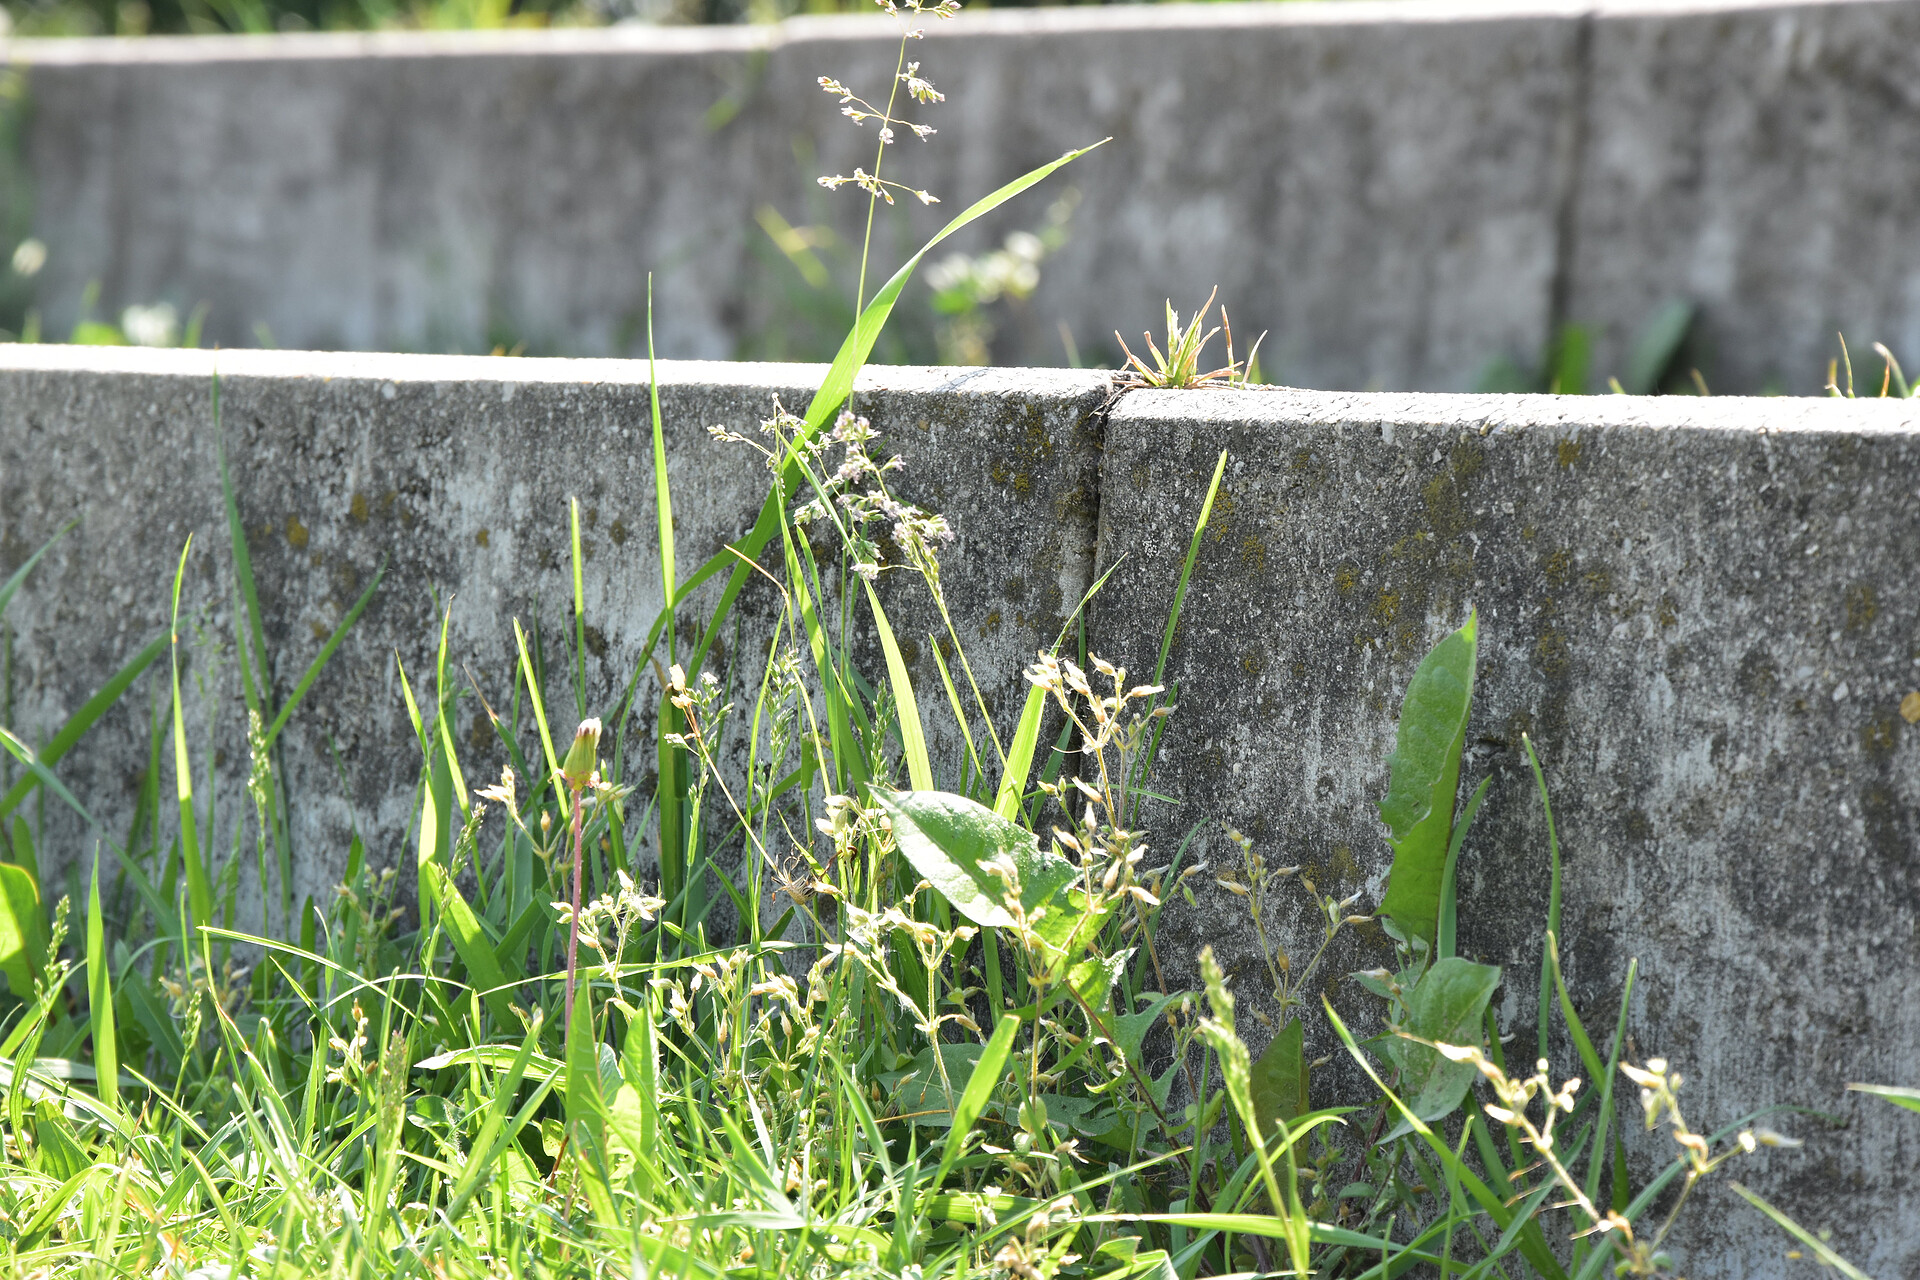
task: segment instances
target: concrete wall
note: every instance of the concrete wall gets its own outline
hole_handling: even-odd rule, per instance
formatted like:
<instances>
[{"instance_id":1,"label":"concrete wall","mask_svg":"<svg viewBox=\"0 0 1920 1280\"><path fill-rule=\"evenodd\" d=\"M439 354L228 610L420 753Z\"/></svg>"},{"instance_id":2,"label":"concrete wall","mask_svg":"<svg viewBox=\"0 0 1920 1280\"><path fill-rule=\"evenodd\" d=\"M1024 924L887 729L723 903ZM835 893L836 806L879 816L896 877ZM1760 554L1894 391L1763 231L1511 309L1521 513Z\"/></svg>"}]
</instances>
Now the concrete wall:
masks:
<instances>
[{"instance_id":1,"label":"concrete wall","mask_svg":"<svg viewBox=\"0 0 1920 1280\"><path fill-rule=\"evenodd\" d=\"M1717 391L1818 390L1839 327L1861 348L1880 338L1920 365L1920 164L1913 134L1920 56L1920 0L1758 5L1407 1L982 12L934 27L916 53L949 101L926 114L940 135L895 153L893 175L946 201L883 219L880 242L889 263L966 201L1073 146L1114 139L1054 181L1084 197L1031 303L1002 317L999 363L1064 364L1063 323L1088 358L1117 358L1110 334L1158 326L1165 298L1188 310L1217 282L1243 337L1271 329L1263 357L1273 380L1319 387L1465 389L1495 356L1535 362L1549 332L1569 320L1596 326L1595 386L1624 369L1629 340L1663 299L1679 295L1703 307L1695 361ZM858 198L824 196L811 179L871 162L869 142L814 84L825 73L862 88L885 85L898 43L886 18L798 19L773 28L12 43L30 73L29 160L50 261L37 286L52 333L65 334L87 281L102 282L102 314L160 298L210 304L209 340L254 346L259 323L284 347L485 351L497 341L564 355L641 355L647 272L655 272L661 352L707 359L773 349L797 325L756 208L858 238ZM1038 192L969 241L977 248L1042 220L1048 196ZM905 309L925 329L924 294Z\"/></svg>"},{"instance_id":2,"label":"concrete wall","mask_svg":"<svg viewBox=\"0 0 1920 1280\"><path fill-rule=\"evenodd\" d=\"M1799 1115L1771 1119L1809 1145L1748 1160L1736 1172L1879 1277L1920 1272L1913 1118L1842 1089L1848 1080L1912 1083L1920 1051L1920 895L1915 880L1920 736L1898 708L1920 682L1920 610L1909 568L1920 556L1920 410L1895 402L1492 397L1257 391L1112 394L1100 374L888 368L868 377L860 402L910 463L899 490L943 509L960 532L945 575L977 671L1002 710L1021 694L1018 667L1100 569L1117 566L1087 626L1096 653L1150 671L1189 534L1218 451L1231 459L1169 664L1179 695L1149 826L1163 852L1194 828L1197 857L1229 859L1217 823L1235 821L1279 861L1307 863L1322 889L1379 898L1389 857L1374 811L1404 684L1425 647L1477 607L1484 636L1467 780L1495 779L1463 869L1463 949L1509 969L1499 1016L1527 1042L1546 889L1544 828L1519 751L1523 731L1541 750L1565 849L1567 969L1589 1024L1611 1025L1628 960L1639 960L1632 1052L1675 1059L1694 1122L1712 1127L1774 1102L1813 1106L1846 1118L1845 1130ZM350 807L380 864L405 857L408 793L418 765L391 670L395 650L425 680L440 606L451 598L455 655L497 705L507 688L512 616L539 621L554 647L567 617L564 498L577 493L586 512L589 709L605 709L658 602L643 365L597 362L225 353L225 428L284 688L384 555L390 578L287 737L302 891L324 892L342 857ZM74 514L83 520L13 603L16 724L44 734L163 622L167 579L187 531L200 535L189 578L190 700L203 727L201 684L236 700L205 354L0 347L0 572ZM712 421L749 429L775 393L800 404L817 368L667 364L661 370L683 566L746 527L761 491L753 460L705 435ZM1683 1268L1703 1280L1797 1275L1785 1241L1740 1203L1711 1190L1688 1213ZM1194 951L1210 941L1251 1009L1265 1004L1254 942L1233 898L1207 887L1161 934L1170 982L1191 982ZM61 771L104 814L121 813L143 762L147 683ZM1362 932L1324 970L1327 994L1368 1025L1374 1001L1338 975L1381 962L1380 937ZM930 723L945 723L925 649L914 658ZM1638 1166L1667 1157L1668 1139L1630 1125ZM928 615L894 587L901 633L925 636ZM770 603L752 598L740 652L748 663ZM1303 905L1278 931L1296 955L1312 923ZM348 781L336 783L327 740L337 741ZM227 780L225 827L243 794ZM1334 1049L1311 1018L1313 1052Z\"/></svg>"},{"instance_id":3,"label":"concrete wall","mask_svg":"<svg viewBox=\"0 0 1920 1280\"><path fill-rule=\"evenodd\" d=\"M418 773L394 660L399 656L420 696L431 679L442 609L450 613L450 670L504 712L513 696L515 618L544 637L552 717L570 727L578 718L569 670L573 627L567 501L581 501L587 633L586 713L612 717L662 603L645 363L220 352L225 434L283 696L384 562L384 584L287 731L296 895L328 900L356 824L383 864L400 865ZM225 762L223 833L244 816L244 706L238 699L230 570L210 396L215 354L8 346L0 347L0 560L14 568L73 515L81 518L10 608L13 723L49 734L166 623L171 578L188 533L196 535L182 611L189 661L190 710ZM1092 580L1097 492L1096 413L1109 394L1105 375L1066 371L894 370L856 403L907 465L895 491L937 509L977 513L949 548L944 585L994 709L1020 711L1019 670L1056 635ZM803 409L823 369L665 362L661 371L680 580L751 526L767 490L764 465L746 445L716 446L707 429L717 424L755 439L775 400ZM130 804L145 749L138 715L104 726L95 748L66 765L77 789L107 811ZM709 665L756 681L777 606L766 592L747 592L740 635L724 635ZM888 592L893 623L930 698L941 688L926 639L939 623L923 593ZM477 699L466 698L459 723L483 774L504 763ZM631 731L647 742L657 687L650 678ZM717 581L687 613L693 627L718 593ZM957 760L957 733L934 735L944 760Z\"/></svg>"}]
</instances>

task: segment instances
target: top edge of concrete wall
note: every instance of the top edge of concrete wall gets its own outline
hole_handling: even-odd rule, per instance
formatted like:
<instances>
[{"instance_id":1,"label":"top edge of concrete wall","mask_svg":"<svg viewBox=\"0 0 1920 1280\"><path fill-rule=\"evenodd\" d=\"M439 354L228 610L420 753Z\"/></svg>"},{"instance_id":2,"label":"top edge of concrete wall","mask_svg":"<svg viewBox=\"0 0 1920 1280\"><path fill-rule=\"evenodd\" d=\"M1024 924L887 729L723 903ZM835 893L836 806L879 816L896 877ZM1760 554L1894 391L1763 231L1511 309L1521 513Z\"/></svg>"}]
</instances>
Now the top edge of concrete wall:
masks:
<instances>
[{"instance_id":1,"label":"top edge of concrete wall","mask_svg":"<svg viewBox=\"0 0 1920 1280\"><path fill-rule=\"evenodd\" d=\"M338 58L719 52L764 49L816 40L898 40L902 28L895 19L878 15L803 15L772 24L692 27L628 24L599 28L439 32L342 32L259 35L0 39L0 56L17 63L68 64L242 62ZM1026 35L1048 33L1450 23L1767 10L1884 6L1901 0L1345 0L1245 0L1241 2L1132 4L963 12L956 21L924 23L926 35Z\"/></svg>"},{"instance_id":2,"label":"top edge of concrete wall","mask_svg":"<svg viewBox=\"0 0 1920 1280\"><path fill-rule=\"evenodd\" d=\"M867 365L856 382L856 392L1075 395L1112 388L1111 422L1180 420L1215 425L1284 420L1295 424L1410 424L1481 432L1569 427L1718 430L1766 433L1816 431L1920 433L1920 401L1878 398L1626 396L1419 392L1343 392L1272 386L1239 389L1165 390L1117 388L1111 371L1048 368ZM0 370L153 375L178 378L282 379L519 385L646 386L653 375L643 360L232 349L223 351L0 343ZM685 360L656 361L660 385L750 389L818 386L828 367L822 364Z\"/></svg>"},{"instance_id":3,"label":"top edge of concrete wall","mask_svg":"<svg viewBox=\"0 0 1920 1280\"><path fill-rule=\"evenodd\" d=\"M422 383L573 384L587 386L645 386L651 380L648 361L602 358L507 358L491 356L267 350L197 350L0 343L0 370L154 375L189 378L301 378ZM1094 370L868 365L855 383L856 391L992 393L1082 394L1109 386L1112 374ZM685 360L656 361L660 383L735 388L803 387L819 385L829 367L824 364Z\"/></svg>"},{"instance_id":4,"label":"top edge of concrete wall","mask_svg":"<svg viewBox=\"0 0 1920 1280\"><path fill-rule=\"evenodd\" d=\"M1766 433L1799 431L1920 432L1920 405L1910 400L1795 397L1562 395L1423 392L1347 392L1261 387L1196 391L1141 390L1128 393L1112 408L1111 422L1187 420L1197 424L1255 424L1276 419L1306 425L1403 424L1471 430L1484 434L1506 430L1569 427L1727 430Z\"/></svg>"}]
</instances>

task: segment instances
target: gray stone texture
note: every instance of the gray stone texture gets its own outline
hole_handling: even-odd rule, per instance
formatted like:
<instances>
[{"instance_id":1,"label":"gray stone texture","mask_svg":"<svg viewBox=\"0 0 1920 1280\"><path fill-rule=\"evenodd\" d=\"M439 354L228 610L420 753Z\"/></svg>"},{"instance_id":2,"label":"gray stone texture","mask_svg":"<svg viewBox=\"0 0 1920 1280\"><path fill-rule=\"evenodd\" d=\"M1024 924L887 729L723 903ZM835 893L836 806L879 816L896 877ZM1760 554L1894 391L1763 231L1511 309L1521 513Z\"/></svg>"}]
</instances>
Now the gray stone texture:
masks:
<instances>
[{"instance_id":1,"label":"gray stone texture","mask_svg":"<svg viewBox=\"0 0 1920 1280\"><path fill-rule=\"evenodd\" d=\"M1088 360L1118 361L1111 334L1159 327L1165 299L1188 311L1217 283L1245 341L1264 329L1270 378L1307 387L1464 389L1499 355L1533 365L1555 325L1578 321L1596 331L1595 385L1624 370L1632 338L1667 297L1697 302L1701 326L1686 356L1718 391L1818 390L1843 328L1859 353L1879 339L1920 365L1920 276L1905 260L1920 228L1914 85L1920 84L1920 0L1840 0L1795 4L1407 3L1180 6L986 12L935 25L914 51L949 101L918 113L941 133L895 151L888 173L945 201L893 210L879 224L880 258L895 263L950 212L1033 166L1106 136L1113 141L1052 181L1084 197L1032 300L998 312L1001 363L1063 364L1062 324ZM789 293L794 278L754 219L763 205L858 243L860 197L818 191L812 177L872 164L872 135L849 126L814 81L826 73L878 95L895 63L896 28L881 18L796 19L778 27L11 42L6 52L30 72L26 161L51 258L37 285L50 333L66 333L88 281L101 282L101 317L133 302L209 303L207 339L227 345L477 351L524 342L537 354L643 355L647 275L654 272L661 351L701 359L792 350L793 333L839 324ZM977 250L1044 219L1044 189L957 242ZM929 350L927 295L910 293L903 319Z\"/></svg>"},{"instance_id":2,"label":"gray stone texture","mask_svg":"<svg viewBox=\"0 0 1920 1280\"><path fill-rule=\"evenodd\" d=\"M1231 456L1169 662L1178 697L1148 825L1163 855L1194 829L1193 854L1225 870L1224 819L1253 834L1271 861L1303 863L1322 890L1380 898L1389 856L1376 814L1400 696L1425 648L1477 607L1484 636L1466 782L1494 779L1462 870L1462 949L1508 970L1496 1010L1528 1052L1547 883L1545 829L1518 743L1524 731L1541 750L1564 848L1567 971L1589 1028L1611 1027L1629 960L1640 966L1629 1022L1634 1058L1667 1055L1686 1076L1687 1115L1704 1128L1778 1102L1840 1114L1844 1130L1797 1114L1770 1118L1808 1146L1739 1162L1732 1171L1882 1278L1920 1271L1913 1117L1842 1090L1849 1080L1911 1084L1920 1054L1920 904L1914 879L1920 740L1898 705L1920 682L1920 612L1907 579L1920 548L1920 411L1891 402L1434 396L1283 391L1125 393L1094 372L873 370L858 402L910 464L895 488L948 514L959 534L944 559L956 623L1004 725L1032 648L1051 639L1098 566L1116 567L1088 622L1093 651L1148 674L1217 453ZM510 696L511 619L540 624L555 721L568 725L566 498L584 507L588 710L606 712L659 605L645 365L619 362L221 352L225 429L283 695L384 557L389 576L285 737L300 893L329 892L355 821L379 865L405 864L417 761L392 665L397 651L418 689L429 682L440 608L451 605L453 669L499 705ZM242 808L228 571L208 393L214 354L0 347L0 574L72 516L82 518L12 604L14 725L44 737L163 623L180 543L193 531L183 634L195 750L224 746L219 849ZM711 422L750 432L776 394L802 405L818 368L664 363L660 369L682 574L747 526L765 476L750 453L707 436ZM1204 878L1159 939L1170 983L1190 985L1198 946L1211 942L1232 975L1257 1050L1267 985L1239 902ZM1700 1280L1799 1275L1783 1237L1717 1189L1688 1211L1683 1265ZM75 791L118 827L145 761L153 675L59 769ZM903 577L883 578L944 771L958 758L927 644L931 612ZM1342 939L1313 983L1364 1029L1377 1027L1377 1004L1343 974L1383 960L1381 935L1363 928ZM748 675L774 605L751 594L735 656ZM1296 958L1308 954L1307 907L1282 894L1275 931ZM1333 1056L1321 1097L1353 1084L1322 1019L1309 1011L1310 1051ZM500 767L498 749L477 745L471 698L458 725L474 782ZM1643 1135L1626 1105L1639 1170L1671 1150L1664 1134ZM209 724L205 688L224 698L223 718Z\"/></svg>"},{"instance_id":3,"label":"gray stone texture","mask_svg":"<svg viewBox=\"0 0 1920 1280\"><path fill-rule=\"evenodd\" d=\"M1621 368L1634 330L1663 298L1683 297L1701 308L1691 358L1710 374L1715 390L1814 392L1822 386L1844 330L1862 380L1878 385L1883 367L1868 345L1880 341L1909 363L1920 363L1920 266L1911 251L1920 230L1920 165L1891 158L1920 155L1920 5L1904 2L1674 6L1648 0L1600 7L1591 33L1591 90L1567 242L1567 317L1598 327L1597 372Z\"/></svg>"},{"instance_id":4,"label":"gray stone texture","mask_svg":"<svg viewBox=\"0 0 1920 1280\"><path fill-rule=\"evenodd\" d=\"M38 228L53 250L38 287L51 334L65 334L88 280L102 281L102 316L135 302L209 303L208 340L289 347L484 351L497 342L560 355L643 355L647 272L654 271L660 351L703 359L761 350L797 325L754 214L765 203L795 224L823 222L857 245L864 203L853 189L828 197L812 178L873 165L872 131L853 128L815 81L830 74L871 96L884 94L898 51L897 27L881 18L806 19L755 29L13 42L29 69ZM1502 352L1531 356L1550 325L1560 207L1571 179L1581 11L1554 4L1161 5L1129 10L982 13L935 25L912 51L948 99L916 114L941 132L893 152L887 174L940 196L940 207L889 210L875 242L888 267L970 200L1076 146L1113 140L960 243L979 248L1041 222L1052 192L1080 191L1067 246L1045 265L1039 293L1004 318L994 355L1001 363L1066 364L1063 324L1089 360L1119 361L1113 332L1161 331L1166 300L1189 312L1218 283L1245 345L1270 328L1262 359L1272 378L1307 385L1462 388ZM923 291L903 308L924 333L929 317Z\"/></svg>"},{"instance_id":5,"label":"gray stone texture","mask_svg":"<svg viewBox=\"0 0 1920 1280\"><path fill-rule=\"evenodd\" d=\"M1120 568L1097 600L1092 634L1105 657L1149 670L1182 559L1219 450L1231 456L1168 668L1179 694L1158 785L1180 803L1152 813L1153 836L1164 849L1198 825L1194 848L1217 868L1234 857L1217 824L1237 822L1276 864L1304 863L1323 891L1380 899L1391 856L1377 815L1401 695L1426 648L1478 609L1482 651L1463 787L1494 779L1461 864L1461 950L1508 970L1496 1007L1515 1054L1530 1055L1549 867L1545 827L1519 737L1530 735L1542 757L1564 851L1564 953L1575 1000L1595 1033L1613 1026L1629 961L1640 966L1629 1025L1635 1059L1664 1054L1686 1077L1686 1115L1705 1131L1771 1103L1806 1105L1845 1117L1845 1130L1791 1114L1767 1122L1808 1142L1730 1168L1876 1277L1920 1274L1920 1195L1911 1118L1843 1085L1911 1080L1920 1047L1920 908L1915 859L1920 737L1898 706L1920 683L1920 610L1909 582L1920 544L1920 413L1904 404L1765 399L1490 397L1252 391L1130 393L1107 421L1100 556ZM1676 1254L1691 1277L1794 1276L1785 1238L1721 1188L1691 1206ZM1203 878L1198 904L1162 932L1160 955L1189 984L1198 947L1211 942L1249 1006L1269 987L1241 902ZM1315 981L1351 1016L1376 1027L1378 1002L1341 975L1385 960L1384 940L1363 930ZM1303 899L1289 899L1280 935L1295 958L1312 953L1314 920ZM1628 1128L1642 1172L1674 1153L1666 1133L1647 1134ZM1344 1056L1320 1016L1307 1017L1309 1052ZM1570 1047L1559 1046L1558 1074L1580 1073Z\"/></svg>"},{"instance_id":6,"label":"gray stone texture","mask_svg":"<svg viewBox=\"0 0 1920 1280\"><path fill-rule=\"evenodd\" d=\"M450 676L506 714L513 698L514 619L541 631L554 733L568 734L578 716L570 672L573 633L567 502L577 496L583 513L587 713L611 718L662 603L645 363L220 352L224 428L282 700L383 561L386 579L283 736L294 829L296 894L328 901L356 824L376 866L406 866L419 767L395 668L397 653L419 698L430 699L442 607L451 609ZM13 635L11 724L44 740L132 654L165 628L172 575L186 537L194 534L181 624L194 740L222 753L217 851L246 807L243 711L234 652L230 569L210 401L214 354L0 346L0 574L9 573L68 519L81 522L38 567L4 617ZM942 581L996 712L1037 646L1051 642L1091 581L1097 458L1093 416L1108 395L1105 376L1089 373L895 369L859 388L855 403L908 465L892 482L902 497L962 513ZM662 362L659 369L681 581L753 523L770 478L754 452L710 437L714 423L755 438L775 395L802 411L823 368ZM102 815L127 812L146 757L144 716L149 694L164 699L163 665L61 765L62 777ZM727 632L708 667L756 688L775 607L772 589L756 575L743 595L741 633ZM935 625L918 581L883 573L883 592L925 698L941 696L925 638ZM458 720L467 776L480 786L506 762L475 698L465 698ZM643 778L659 684L644 676L630 730ZM717 582L682 611L683 637L710 609ZM950 732L933 736L944 767L958 762ZM522 750L538 758L530 719ZM778 571L778 544L762 561Z\"/></svg>"}]
</instances>

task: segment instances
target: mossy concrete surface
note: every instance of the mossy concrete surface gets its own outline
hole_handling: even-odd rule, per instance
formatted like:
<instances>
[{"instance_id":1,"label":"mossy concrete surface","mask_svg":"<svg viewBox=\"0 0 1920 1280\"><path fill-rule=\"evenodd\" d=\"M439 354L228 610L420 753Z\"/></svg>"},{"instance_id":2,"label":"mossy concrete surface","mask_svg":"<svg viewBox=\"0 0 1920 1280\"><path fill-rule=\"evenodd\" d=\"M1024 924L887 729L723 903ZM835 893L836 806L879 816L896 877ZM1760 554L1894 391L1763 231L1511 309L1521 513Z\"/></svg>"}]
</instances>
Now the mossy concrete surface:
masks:
<instances>
[{"instance_id":1,"label":"mossy concrete surface","mask_svg":"<svg viewBox=\"0 0 1920 1280\"><path fill-rule=\"evenodd\" d=\"M357 828L375 866L407 867L420 758L400 692L400 666L423 705L431 702L442 612L451 626L447 680L460 691L457 741L469 783L484 785L507 762L480 698L505 717L515 711L514 620L540 650L553 732L567 735L578 717L567 501L580 501L585 611L584 712L611 720L662 604L646 363L167 351L0 346L0 573L9 572L72 518L80 522L41 563L4 616L12 637L9 723L44 742L132 654L165 630L173 572L190 533L181 629L184 695L198 767L219 763L217 793L203 777L197 794L220 808L211 847L224 859L236 823L251 819L229 556L210 392L216 362L222 375L222 425L282 700L383 564L386 579L285 731L285 767L294 805L295 898L329 902ZM888 369L862 382L854 403L907 465L889 481L900 497L969 516L946 551L945 588L1004 738L1019 709L1019 670L1058 634L1091 580L1097 475L1095 415L1108 394L1104 374ZM662 362L659 367L680 582L753 524L771 477L755 451L710 437L712 424L755 438L776 397L802 412L824 368ZM146 762L149 701L165 697L164 660L60 767L63 778L101 816L127 813ZM707 667L732 678L736 736L751 710L779 600L766 578L754 574ZM884 572L881 587L930 717L951 725L927 638L937 625L923 592ZM647 666L626 732L629 773L645 783L660 685ZM682 658L711 607L723 576L680 610ZM71 839L55 860L79 866L83 833L51 805L57 829ZM260 923L249 835L241 922ZM538 741L521 692L522 751L536 760ZM931 735L943 763L958 763L958 733ZM780 574L778 543L761 561Z\"/></svg>"},{"instance_id":2,"label":"mossy concrete surface","mask_svg":"<svg viewBox=\"0 0 1920 1280\"><path fill-rule=\"evenodd\" d=\"M1378 904L1390 857L1377 815L1400 696L1426 648L1478 610L1482 659L1462 789L1493 778L1461 871L1461 948L1507 970L1495 1007L1512 1054L1530 1055L1548 884L1546 830L1520 738L1538 747L1563 842L1567 975L1589 1029L1611 1030L1628 964L1638 961L1629 1053L1676 1063L1689 1118L1710 1130L1766 1105L1812 1106L1849 1126L1784 1112L1765 1122L1808 1143L1737 1162L1734 1174L1815 1227L1875 1276L1920 1274L1914 1118L1843 1089L1849 1081L1913 1084L1920 1055L1920 731L1900 705L1920 684L1920 411L1899 402L1362 395L1273 390L1113 393L1101 372L871 368L857 402L907 464L893 489L948 516L959 535L942 559L954 620L1003 733L1025 689L1018 673L1103 570L1085 642L1144 681L1151 673L1192 529L1221 449L1229 459L1168 663L1177 698L1147 819L1156 865L1193 832L1186 857L1229 871L1228 820L1325 891ZM42 741L165 622L172 571L189 532L182 673L195 760L215 759L218 856L247 809L228 556L209 389L218 362L226 442L283 697L383 561L386 581L285 733L299 896L328 897L356 827L377 866L406 866L419 753L406 720L395 659L427 699L443 609L449 612L458 737L471 785L504 763L474 690L504 714L513 705L512 620L536 630L558 732L576 716L566 500L581 501L588 713L609 714L661 603L644 363L125 350L0 346L0 574L79 516L13 603L9 722ZM767 481L758 454L708 436L714 423L751 436L776 397L803 407L818 367L665 363L659 367L681 577L750 525ZM1210 942L1231 974L1256 1051L1273 1008L1242 904L1203 875L1169 914L1157 947L1170 985L1196 986L1195 953ZM164 669L145 678L59 769L76 794L117 825L147 768L149 712L164 705ZM1709 1191L1686 1218L1684 1271L1699 1280L1799 1275L1784 1238L1725 1192ZM1354 1083L1317 1004L1324 993L1367 1034L1379 1029L1377 1002L1344 975L1385 960L1377 927L1344 936L1311 983L1305 1025L1324 1100ZM922 590L892 573L882 583L947 780L961 750L931 653L940 632ZM744 710L779 599L757 576L712 661ZM1310 907L1289 887L1275 899L1276 936L1301 965L1313 945ZM1630 1099L1623 1110L1640 1173L1672 1150L1665 1133L1642 1134ZM644 671L628 751L645 753L658 684ZM81 867L91 843L49 800L63 863ZM241 925L259 925L250 842L242 853ZM1561 1042L1556 1071L1585 1074ZM864 670L884 671L865 633Z\"/></svg>"},{"instance_id":3,"label":"mossy concrete surface","mask_svg":"<svg viewBox=\"0 0 1920 1280\"><path fill-rule=\"evenodd\" d=\"M1920 1056L1920 731L1900 705L1920 684L1920 409L1894 402L1360 395L1262 391L1129 394L1109 417L1103 466L1101 557L1117 571L1096 602L1093 634L1104 657L1150 670L1174 580L1220 450L1229 459L1167 669L1179 691L1158 786L1180 803L1152 811L1154 841L1165 850L1196 829L1189 855L1221 869L1236 858L1218 823L1236 823L1275 865L1302 864L1322 891L1379 904L1391 856L1377 814L1401 695L1426 648L1478 610L1481 659L1461 794L1490 775L1489 797L1461 857L1461 951L1507 969L1496 1007L1511 1057L1530 1060L1550 875L1546 825L1520 739L1530 736L1546 771L1564 862L1563 949L1574 998L1595 1038L1612 1032L1629 963L1639 964L1628 1027L1632 1057L1667 1056L1685 1076L1685 1114L1704 1132L1776 1103L1812 1107L1844 1118L1845 1130L1790 1112L1764 1121L1808 1145L1739 1162L1730 1170L1876 1276L1920 1274L1920 1192L1912 1116L1843 1089L1849 1081L1913 1083ZM1786 1238L1723 1189L1691 1206L1676 1254L1691 1278L1793 1276ZM1241 902L1206 877L1159 939L1171 982L1194 984L1194 953L1211 942L1247 1005L1259 1008L1269 983ZM1343 975L1385 961L1384 939L1363 929L1318 975L1306 1021L1310 1054L1345 1057L1317 1008L1319 993L1373 1029L1379 1003ZM1313 951L1315 924L1303 897L1283 895L1282 939L1298 963ZM1646 1136L1628 1108L1637 1169L1675 1154L1665 1131ZM1587 1074L1564 1042L1554 1047L1555 1075Z\"/></svg>"}]
</instances>

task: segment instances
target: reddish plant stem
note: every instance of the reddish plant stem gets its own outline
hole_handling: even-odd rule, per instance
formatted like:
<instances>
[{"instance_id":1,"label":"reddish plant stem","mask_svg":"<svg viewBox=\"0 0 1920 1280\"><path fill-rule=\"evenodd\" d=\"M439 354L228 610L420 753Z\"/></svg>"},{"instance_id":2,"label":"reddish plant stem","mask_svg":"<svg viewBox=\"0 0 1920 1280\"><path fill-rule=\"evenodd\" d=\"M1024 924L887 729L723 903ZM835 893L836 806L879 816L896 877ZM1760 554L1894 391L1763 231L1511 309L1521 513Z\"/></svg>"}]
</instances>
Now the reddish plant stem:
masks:
<instances>
[{"instance_id":1,"label":"reddish plant stem","mask_svg":"<svg viewBox=\"0 0 1920 1280\"><path fill-rule=\"evenodd\" d=\"M581 907L583 861L582 838L582 809L581 792L576 789L573 793L572 821L573 869L571 912L565 997L566 1015L566 1031L570 1035L573 1014L577 964L577 953Z\"/></svg>"}]
</instances>

